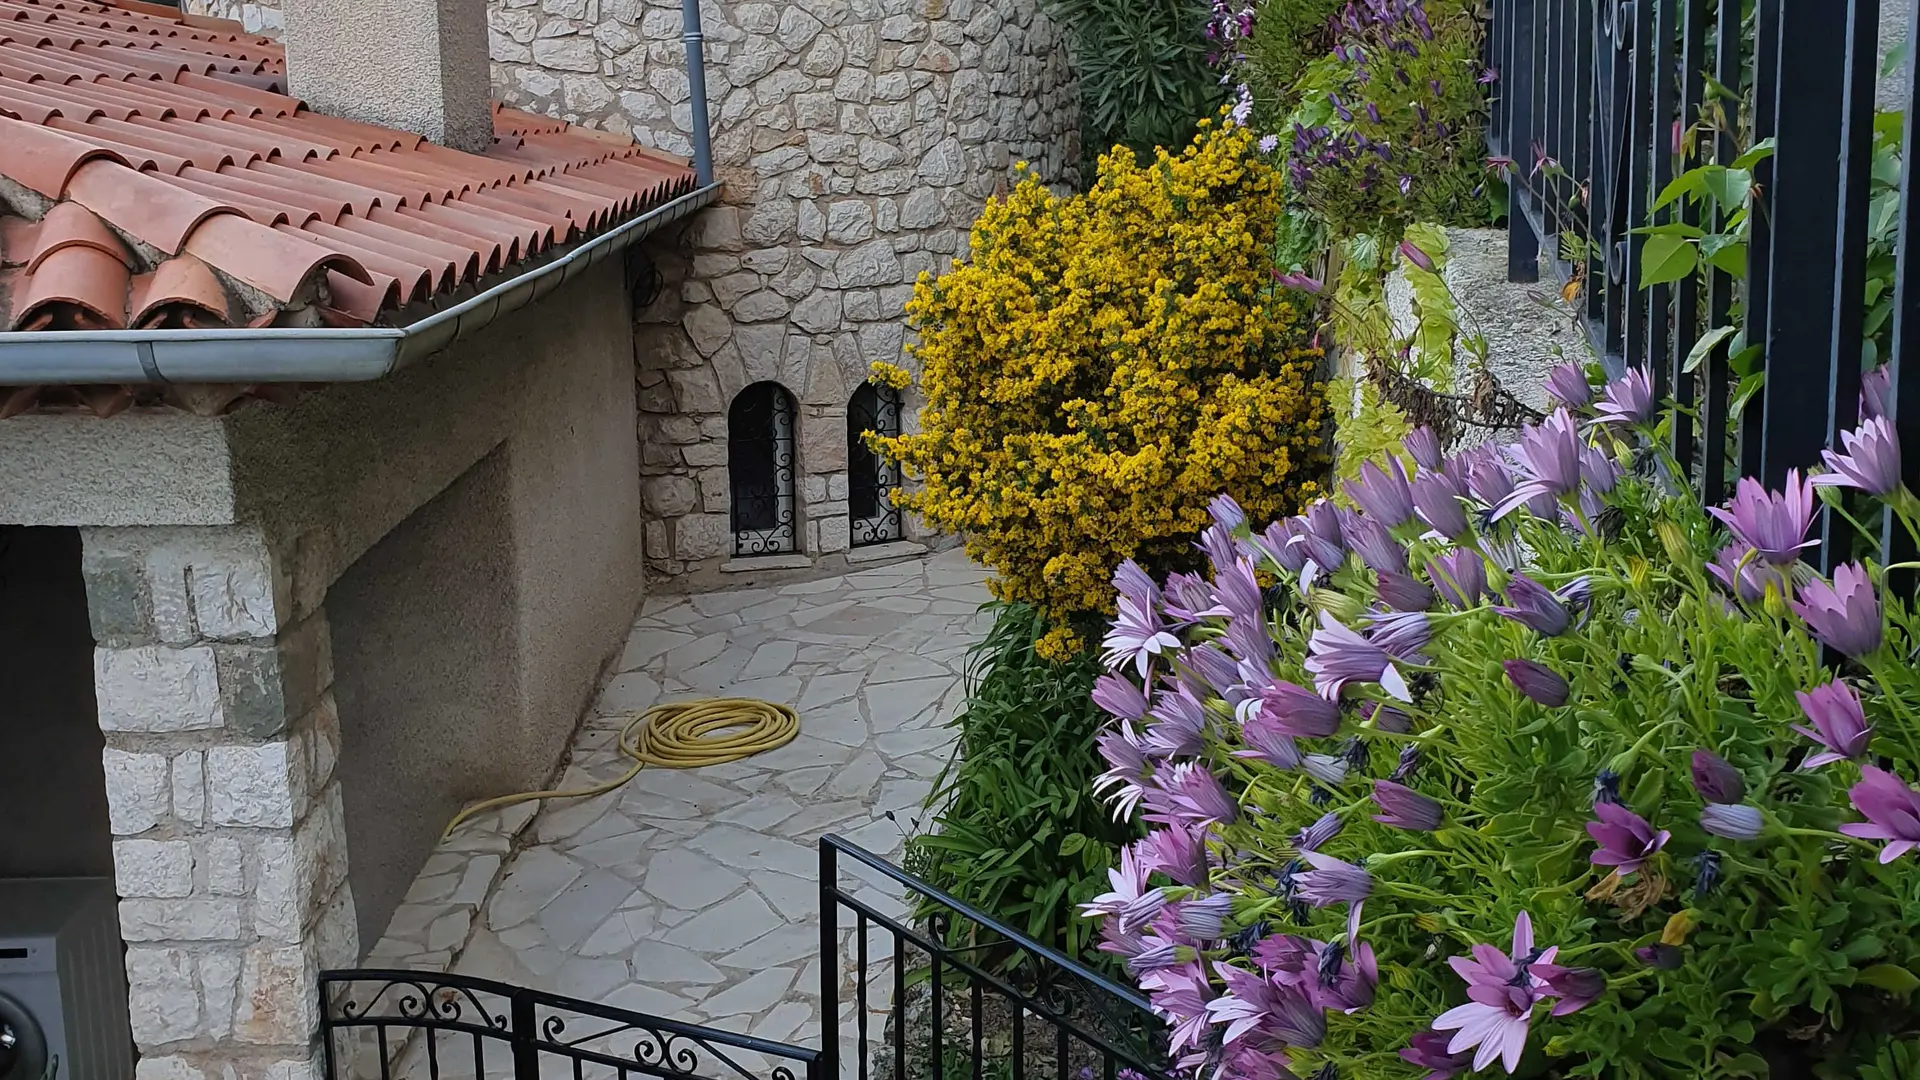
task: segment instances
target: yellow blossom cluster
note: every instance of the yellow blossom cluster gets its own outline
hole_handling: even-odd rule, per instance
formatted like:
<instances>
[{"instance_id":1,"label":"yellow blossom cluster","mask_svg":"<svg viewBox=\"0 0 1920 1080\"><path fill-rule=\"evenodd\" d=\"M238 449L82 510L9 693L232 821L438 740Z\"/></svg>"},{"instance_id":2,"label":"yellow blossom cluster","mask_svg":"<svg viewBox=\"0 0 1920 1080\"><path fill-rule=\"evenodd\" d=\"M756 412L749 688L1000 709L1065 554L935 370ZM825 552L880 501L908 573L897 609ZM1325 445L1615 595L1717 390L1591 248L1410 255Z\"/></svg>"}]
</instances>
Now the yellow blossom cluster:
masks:
<instances>
[{"instance_id":1,"label":"yellow blossom cluster","mask_svg":"<svg viewBox=\"0 0 1920 1080\"><path fill-rule=\"evenodd\" d=\"M910 304L925 403L919 432L874 443L925 485L899 499L933 525L964 534L970 554L995 570L998 597L1035 605L1054 623L1042 650L1058 658L1086 646L1076 628L1112 607L1112 570L1129 557L1163 570L1188 565L1214 495L1229 492L1255 521L1272 520L1313 496L1327 463L1320 352L1309 344L1307 319L1272 282L1271 235L1281 211L1279 172L1258 159L1245 128L1206 123L1190 148L1140 166L1126 150L1101 158L1097 184L1084 195L1057 197L1030 175L987 207L972 230L972 261L937 279L922 275ZM875 376L898 381L898 368Z\"/></svg>"}]
</instances>

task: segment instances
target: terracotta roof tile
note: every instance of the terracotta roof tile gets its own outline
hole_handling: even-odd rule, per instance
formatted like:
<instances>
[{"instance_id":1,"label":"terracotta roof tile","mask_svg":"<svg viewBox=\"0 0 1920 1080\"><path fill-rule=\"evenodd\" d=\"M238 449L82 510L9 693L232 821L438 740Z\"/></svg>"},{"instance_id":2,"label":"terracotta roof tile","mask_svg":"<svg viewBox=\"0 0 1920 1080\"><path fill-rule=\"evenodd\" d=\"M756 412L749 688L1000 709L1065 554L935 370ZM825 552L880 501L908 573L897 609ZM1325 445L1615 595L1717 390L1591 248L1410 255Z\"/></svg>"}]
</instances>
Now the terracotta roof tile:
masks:
<instances>
[{"instance_id":1,"label":"terracotta roof tile","mask_svg":"<svg viewBox=\"0 0 1920 1080\"><path fill-rule=\"evenodd\" d=\"M7 329L268 325L288 308L307 307L326 326L392 321L408 303L428 302L693 190L688 163L614 135L495 105L495 146L482 156L436 146L414 134L314 113L284 93L284 52L278 44L225 23L134 0L107 5L71 0L0 0L0 174L53 202L0 208L0 311ZM76 399L96 408L124 408L123 394ZM8 393L0 412L23 407Z\"/></svg>"}]
</instances>

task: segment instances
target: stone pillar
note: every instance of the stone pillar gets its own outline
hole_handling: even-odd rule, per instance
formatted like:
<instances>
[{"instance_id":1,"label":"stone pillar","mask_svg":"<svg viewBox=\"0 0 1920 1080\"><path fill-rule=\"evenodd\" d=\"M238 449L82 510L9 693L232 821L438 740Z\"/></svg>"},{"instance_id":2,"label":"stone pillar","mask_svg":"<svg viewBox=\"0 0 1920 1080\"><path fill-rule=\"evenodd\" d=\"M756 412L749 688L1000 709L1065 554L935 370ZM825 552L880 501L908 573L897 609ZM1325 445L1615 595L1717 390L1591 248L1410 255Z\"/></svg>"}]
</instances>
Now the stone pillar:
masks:
<instances>
[{"instance_id":1,"label":"stone pillar","mask_svg":"<svg viewBox=\"0 0 1920 1080\"><path fill-rule=\"evenodd\" d=\"M489 147L493 134L486 0L302 0L287 7L283 40L290 91L318 112L418 133L442 145L479 154Z\"/></svg>"},{"instance_id":2,"label":"stone pillar","mask_svg":"<svg viewBox=\"0 0 1920 1080\"><path fill-rule=\"evenodd\" d=\"M352 965L358 954L339 782L333 777L340 732L331 694L330 636L318 595L298 598L287 566L256 529L245 527L85 529L83 564L96 649L95 677L118 890L140 1080L305 1080L315 1072L318 970Z\"/></svg>"}]
</instances>

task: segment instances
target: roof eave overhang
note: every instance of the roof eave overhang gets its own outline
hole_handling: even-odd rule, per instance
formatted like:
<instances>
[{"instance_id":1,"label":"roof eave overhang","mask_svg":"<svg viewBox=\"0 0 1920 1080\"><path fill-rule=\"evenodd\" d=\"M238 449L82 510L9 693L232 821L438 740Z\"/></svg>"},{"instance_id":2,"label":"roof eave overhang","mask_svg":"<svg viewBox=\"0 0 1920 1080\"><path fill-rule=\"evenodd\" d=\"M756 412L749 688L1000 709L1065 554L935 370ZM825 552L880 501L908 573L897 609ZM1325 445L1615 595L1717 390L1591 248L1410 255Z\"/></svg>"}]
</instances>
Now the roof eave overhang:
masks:
<instances>
[{"instance_id":1,"label":"roof eave overhang","mask_svg":"<svg viewBox=\"0 0 1920 1080\"><path fill-rule=\"evenodd\" d=\"M512 276L467 299L402 327L0 332L0 386L39 386L237 383L315 383L372 381L438 352L512 312L529 305L640 240L714 202L721 184L711 182L581 243L560 256Z\"/></svg>"}]
</instances>

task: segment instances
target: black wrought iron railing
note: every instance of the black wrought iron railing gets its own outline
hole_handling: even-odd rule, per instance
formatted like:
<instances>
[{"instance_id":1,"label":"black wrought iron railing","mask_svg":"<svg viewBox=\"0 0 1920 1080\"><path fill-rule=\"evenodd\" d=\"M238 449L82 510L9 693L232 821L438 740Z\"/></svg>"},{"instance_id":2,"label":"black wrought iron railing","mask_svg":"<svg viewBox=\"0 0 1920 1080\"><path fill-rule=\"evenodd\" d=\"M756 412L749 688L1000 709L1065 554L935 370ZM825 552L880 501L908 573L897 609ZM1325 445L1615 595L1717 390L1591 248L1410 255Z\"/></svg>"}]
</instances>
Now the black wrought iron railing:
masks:
<instances>
[{"instance_id":1,"label":"black wrought iron railing","mask_svg":"<svg viewBox=\"0 0 1920 1080\"><path fill-rule=\"evenodd\" d=\"M1492 0L1488 58L1498 75L1488 134L1491 153L1511 160L1509 277L1533 281L1543 261L1578 295L1592 345L1613 371L1643 367L1660 393L1685 407L1669 435L1678 461L1690 463L1702 498L1718 503L1736 476L1751 475L1777 487L1789 470L1817 466L1821 449L1856 424L1864 354L1870 213L1897 212L1889 343L1880 353L1892 373L1895 423L1907 446L1920 451L1920 376L1920 338L1920 263L1914 250L1912 169L1899 178L1897 205L1870 206L1881 0ZM1641 288L1650 224L1719 229L1684 198L1656 207L1659 195L1683 171L1702 164L1728 165L1771 140L1773 156L1755 163L1745 269L1710 266L1670 282ZM1823 570L1851 557L1856 543L1842 517L1827 509L1814 562ZM1765 379L1739 410L1737 356ZM1913 146L1915 89L1909 79L1902 86L1904 146ZM1911 546L1890 530L1877 539L1888 562L1912 558ZM1736 328L1701 359L1695 352L1704 330ZM1920 455L1907 455L1910 484Z\"/></svg>"},{"instance_id":2,"label":"black wrought iron railing","mask_svg":"<svg viewBox=\"0 0 1920 1080\"><path fill-rule=\"evenodd\" d=\"M328 971L320 976L322 1053L326 1080L533 1080L558 1076L615 1080L652 1076L677 1080L824 1080L819 1051L726 1032L469 976L391 970Z\"/></svg>"},{"instance_id":3,"label":"black wrought iron railing","mask_svg":"<svg viewBox=\"0 0 1920 1080\"><path fill-rule=\"evenodd\" d=\"M324 1080L640 1080L1030 1080L1118 1080L1125 1069L1149 1080L1162 1076L1163 1026L1139 995L1012 930L846 840L829 836L820 841L820 971L817 1026L799 1037L818 1048L761 1039L478 978L401 970L332 971L319 977Z\"/></svg>"},{"instance_id":4,"label":"black wrought iron railing","mask_svg":"<svg viewBox=\"0 0 1920 1080\"><path fill-rule=\"evenodd\" d=\"M844 840L829 835L820 841L821 949L839 961L822 965L821 1011L837 1034L823 1042L827 1074L853 1080L1114 1080L1125 1070L1147 1079L1164 1074L1164 1022L1153 1015L1145 998Z\"/></svg>"}]
</instances>

